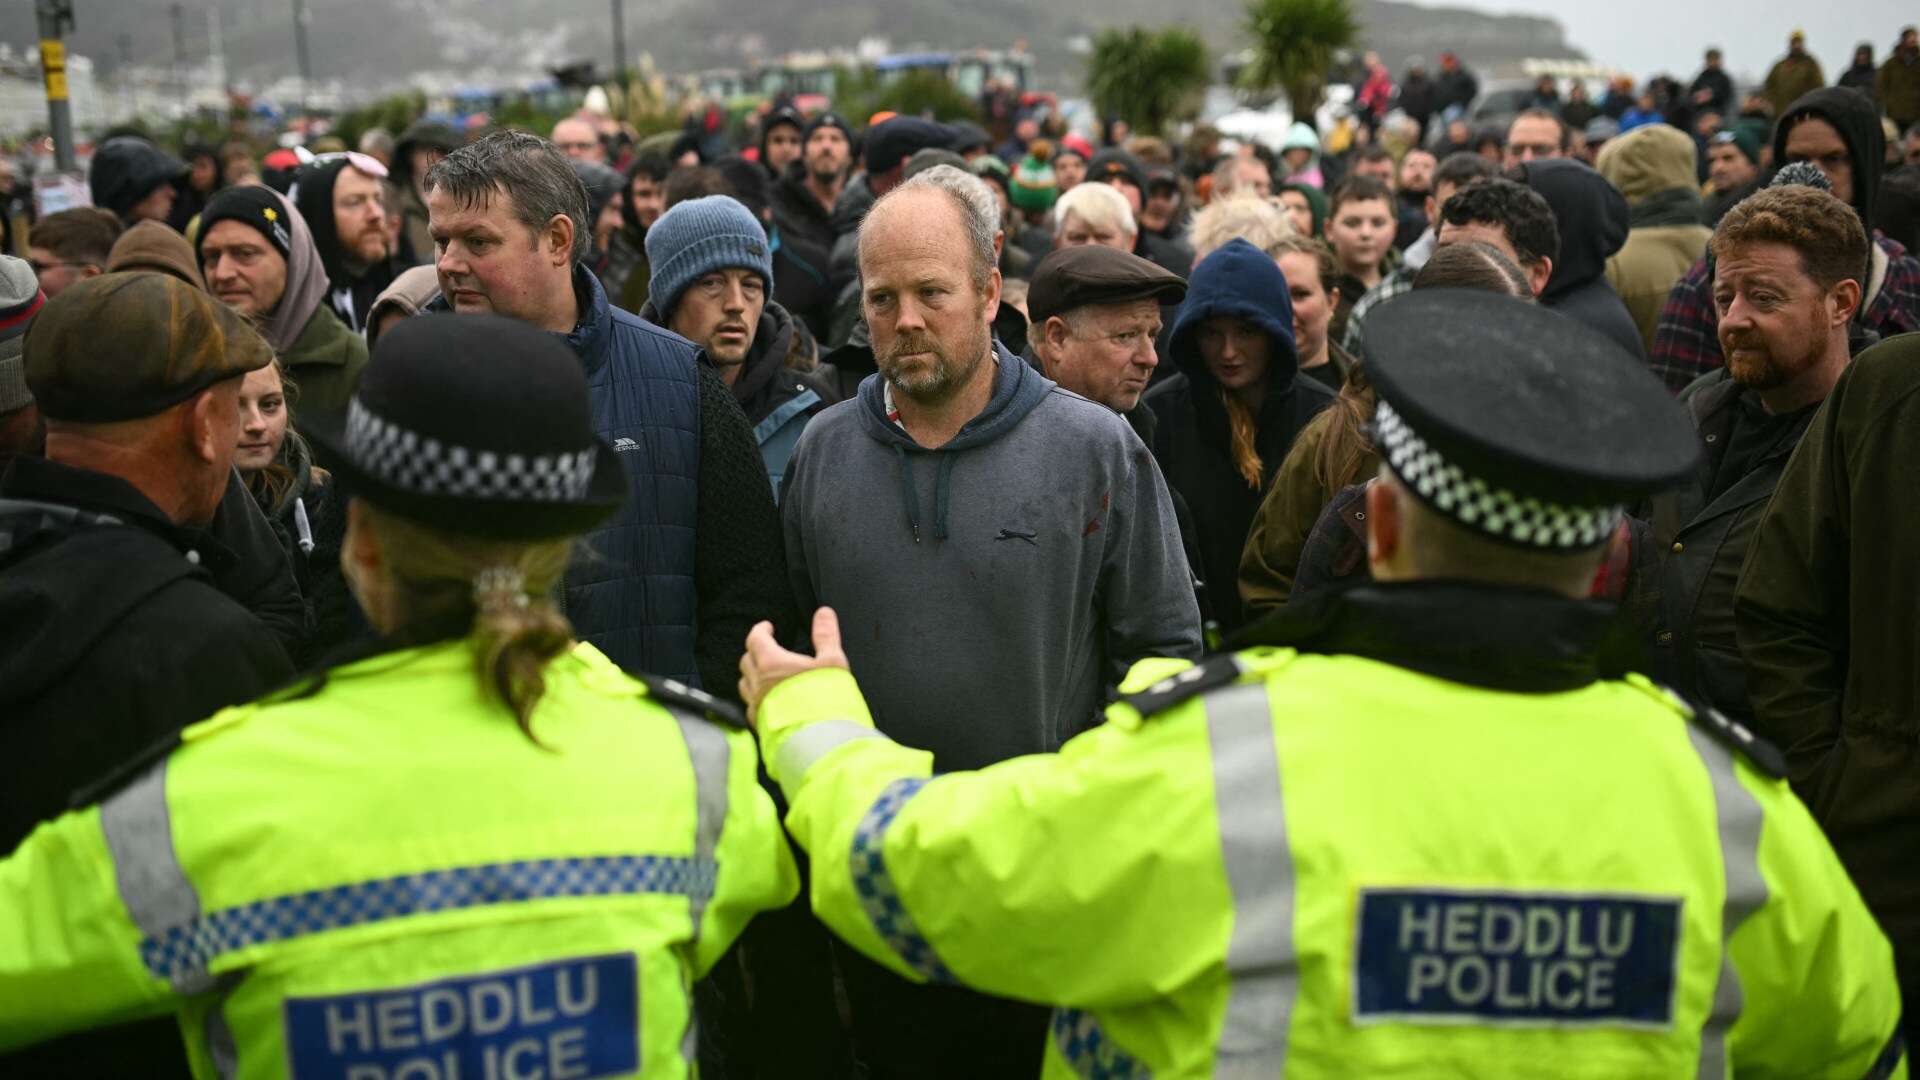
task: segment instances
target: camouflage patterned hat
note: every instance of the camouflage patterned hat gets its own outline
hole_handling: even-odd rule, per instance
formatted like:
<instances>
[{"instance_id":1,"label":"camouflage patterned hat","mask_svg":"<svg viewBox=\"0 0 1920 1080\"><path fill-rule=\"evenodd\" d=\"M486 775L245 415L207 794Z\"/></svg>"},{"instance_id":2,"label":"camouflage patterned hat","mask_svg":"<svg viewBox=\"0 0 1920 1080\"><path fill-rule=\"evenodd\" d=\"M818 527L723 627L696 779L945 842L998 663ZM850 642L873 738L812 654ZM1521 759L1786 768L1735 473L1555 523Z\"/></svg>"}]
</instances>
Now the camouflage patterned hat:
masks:
<instances>
[{"instance_id":1,"label":"camouflage patterned hat","mask_svg":"<svg viewBox=\"0 0 1920 1080\"><path fill-rule=\"evenodd\" d=\"M169 275L152 272L109 273L77 283L47 302L27 333L25 349L26 380L45 417L84 423L112 422L154 416L213 385L268 365L273 357L267 342L247 320L207 294Z\"/></svg>"}]
</instances>

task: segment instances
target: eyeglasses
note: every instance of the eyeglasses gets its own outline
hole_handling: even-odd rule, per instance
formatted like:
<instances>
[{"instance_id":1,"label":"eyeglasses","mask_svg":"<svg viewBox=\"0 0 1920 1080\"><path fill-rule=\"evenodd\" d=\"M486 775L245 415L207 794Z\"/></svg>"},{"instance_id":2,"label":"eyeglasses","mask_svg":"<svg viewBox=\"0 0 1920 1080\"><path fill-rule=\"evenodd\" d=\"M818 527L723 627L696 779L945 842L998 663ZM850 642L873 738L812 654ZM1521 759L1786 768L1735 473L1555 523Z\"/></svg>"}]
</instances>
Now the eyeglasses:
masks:
<instances>
[{"instance_id":1,"label":"eyeglasses","mask_svg":"<svg viewBox=\"0 0 1920 1080\"><path fill-rule=\"evenodd\" d=\"M563 151L589 151L597 148L601 145L597 141L589 140L567 141L556 142L555 146Z\"/></svg>"}]
</instances>

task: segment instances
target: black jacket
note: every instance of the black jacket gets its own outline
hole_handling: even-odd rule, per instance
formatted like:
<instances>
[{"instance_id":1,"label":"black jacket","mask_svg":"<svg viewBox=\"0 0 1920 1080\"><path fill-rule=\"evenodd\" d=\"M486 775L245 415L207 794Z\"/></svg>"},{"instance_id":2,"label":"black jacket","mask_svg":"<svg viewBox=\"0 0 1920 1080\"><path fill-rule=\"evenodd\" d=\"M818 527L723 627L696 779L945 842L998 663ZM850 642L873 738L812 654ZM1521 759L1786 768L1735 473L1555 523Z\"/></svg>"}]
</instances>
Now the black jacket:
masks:
<instances>
[{"instance_id":1,"label":"black jacket","mask_svg":"<svg viewBox=\"0 0 1920 1080\"><path fill-rule=\"evenodd\" d=\"M1265 491L1301 428L1335 396L1313 379L1298 377L1285 282L1272 260L1244 241L1233 241L1197 266L1174 327L1169 351L1180 373L1154 386L1142 402L1157 415L1151 446L1171 489L1184 498L1196 524L1201 559L1194 569L1206 584L1210 607L1223 633L1233 631L1243 620L1236 578L1245 540ZM1255 444L1263 466L1260 486L1250 486L1236 468L1231 450L1228 416L1219 388L1197 345L1201 323L1216 315L1235 316L1265 328L1269 338L1268 390L1256 420Z\"/></svg>"},{"instance_id":2,"label":"black jacket","mask_svg":"<svg viewBox=\"0 0 1920 1080\"><path fill-rule=\"evenodd\" d=\"M296 662L302 669L351 641L369 636L373 633L345 580L340 561L346 526L345 498L324 471L315 470L304 443L289 437L283 448L284 462L294 474L293 484L273 507L261 506L293 570L305 609L308 631L303 642L292 652Z\"/></svg>"},{"instance_id":3,"label":"black jacket","mask_svg":"<svg viewBox=\"0 0 1920 1080\"><path fill-rule=\"evenodd\" d=\"M74 793L187 724L263 694L294 674L286 653L262 623L216 587L210 571L234 562L234 554L202 532L176 526L135 487L116 477L33 458L21 458L0 485L0 723L7 751L0 761L0 850L10 850L38 823L66 810Z\"/></svg>"},{"instance_id":4,"label":"black jacket","mask_svg":"<svg viewBox=\"0 0 1920 1080\"><path fill-rule=\"evenodd\" d=\"M1644 339L1627 308L1605 278L1607 259L1624 247L1630 225L1630 211L1626 198L1601 175L1581 162L1568 159L1550 159L1526 163L1525 183L1545 199L1560 226L1560 247L1548 284L1538 298L1541 305L1590 326L1620 343L1634 358L1646 360Z\"/></svg>"},{"instance_id":5,"label":"black jacket","mask_svg":"<svg viewBox=\"0 0 1920 1080\"><path fill-rule=\"evenodd\" d=\"M1402 81L1398 102L1408 116L1423 125L1434 112L1438 111L1438 86L1424 74L1409 74Z\"/></svg>"},{"instance_id":6,"label":"black jacket","mask_svg":"<svg viewBox=\"0 0 1920 1080\"><path fill-rule=\"evenodd\" d=\"M1661 627L1654 638L1656 673L1674 688L1740 719L1751 718L1746 671L1735 636L1734 594L1750 544L1790 458L1818 409L1811 407L1773 421L1760 410L1756 400L1721 367L1692 388L1685 402L1702 440L1703 458L1694 478L1680 489L1653 501L1650 524L1654 549L1661 557ZM1740 442L1752 447L1754 431L1764 434L1763 450L1746 463L1728 463L1728 450ZM1720 476L1723 467L1739 468L1747 464L1738 476Z\"/></svg>"},{"instance_id":7,"label":"black jacket","mask_svg":"<svg viewBox=\"0 0 1920 1080\"><path fill-rule=\"evenodd\" d=\"M806 238L789 235L775 221L769 236L774 271L773 294L794 317L804 322L813 337L818 340L829 330L836 295L831 287L830 264L831 245L823 245Z\"/></svg>"},{"instance_id":8,"label":"black jacket","mask_svg":"<svg viewBox=\"0 0 1920 1080\"><path fill-rule=\"evenodd\" d=\"M807 185L805 167L796 162L773 184L770 200L775 222L783 236L799 239L830 252L836 238L832 211L821 204Z\"/></svg>"},{"instance_id":9,"label":"black jacket","mask_svg":"<svg viewBox=\"0 0 1920 1080\"><path fill-rule=\"evenodd\" d=\"M1435 77L1436 99L1435 104L1441 110L1457 105L1463 108L1470 106L1479 91L1478 82L1474 75L1463 65L1451 72L1442 71Z\"/></svg>"},{"instance_id":10,"label":"black jacket","mask_svg":"<svg viewBox=\"0 0 1920 1080\"><path fill-rule=\"evenodd\" d=\"M1688 98L1691 102L1692 95L1702 90L1710 91L1711 97L1705 106L1726 116L1732 103L1733 89L1731 80L1724 70L1716 68L1703 68L1693 81L1688 90Z\"/></svg>"}]
</instances>

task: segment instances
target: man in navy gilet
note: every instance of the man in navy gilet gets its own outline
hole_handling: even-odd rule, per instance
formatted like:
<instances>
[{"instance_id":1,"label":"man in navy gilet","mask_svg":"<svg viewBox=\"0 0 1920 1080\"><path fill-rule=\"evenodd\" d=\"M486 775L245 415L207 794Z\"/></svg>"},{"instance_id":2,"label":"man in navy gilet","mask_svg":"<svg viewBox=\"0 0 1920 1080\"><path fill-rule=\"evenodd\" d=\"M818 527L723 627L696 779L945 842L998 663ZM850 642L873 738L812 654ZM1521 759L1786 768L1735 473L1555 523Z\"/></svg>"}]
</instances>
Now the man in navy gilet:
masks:
<instances>
[{"instance_id":1,"label":"man in navy gilet","mask_svg":"<svg viewBox=\"0 0 1920 1080\"><path fill-rule=\"evenodd\" d=\"M615 447L633 495L618 515L583 539L567 577L565 608L578 633L625 668L681 680L731 698L745 632L760 618L790 627L794 605L786 578L781 529L766 473L746 417L695 345L610 304L598 279L579 264L591 241L585 191L566 158L551 142L528 133L495 132L449 154L428 171L424 184L441 293L423 312L497 312L564 336L588 370L596 431Z\"/></svg>"}]
</instances>

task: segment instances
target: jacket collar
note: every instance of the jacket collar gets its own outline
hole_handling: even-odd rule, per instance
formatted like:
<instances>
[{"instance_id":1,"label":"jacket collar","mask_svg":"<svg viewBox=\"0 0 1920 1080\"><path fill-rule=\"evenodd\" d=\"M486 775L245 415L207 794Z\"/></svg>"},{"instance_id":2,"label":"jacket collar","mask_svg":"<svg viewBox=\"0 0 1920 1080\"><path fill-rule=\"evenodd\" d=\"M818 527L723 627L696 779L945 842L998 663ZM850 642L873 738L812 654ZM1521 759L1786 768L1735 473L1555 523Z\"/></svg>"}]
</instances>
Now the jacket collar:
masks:
<instances>
[{"instance_id":1,"label":"jacket collar","mask_svg":"<svg viewBox=\"0 0 1920 1080\"><path fill-rule=\"evenodd\" d=\"M565 341L581 359L590 376L606 363L611 345L612 308L605 291L597 277L582 264L575 264L573 284L580 316L573 330L564 336Z\"/></svg>"},{"instance_id":2,"label":"jacket collar","mask_svg":"<svg viewBox=\"0 0 1920 1080\"><path fill-rule=\"evenodd\" d=\"M1232 646L1267 645L1290 646L1307 652L1364 656L1446 680L1505 691L1542 693L1572 690L1643 667L1638 643L1611 603L1572 599L1547 592L1456 581L1424 581L1390 584L1368 582L1310 593L1240 632Z\"/></svg>"},{"instance_id":3,"label":"jacket collar","mask_svg":"<svg viewBox=\"0 0 1920 1080\"><path fill-rule=\"evenodd\" d=\"M105 515L156 534L184 554L193 553L194 560L216 572L238 561L235 554L205 531L173 522L163 511L132 484L114 475L69 466L38 457L16 457L0 486L0 497L66 506ZM238 482L230 477L229 492Z\"/></svg>"}]
</instances>

